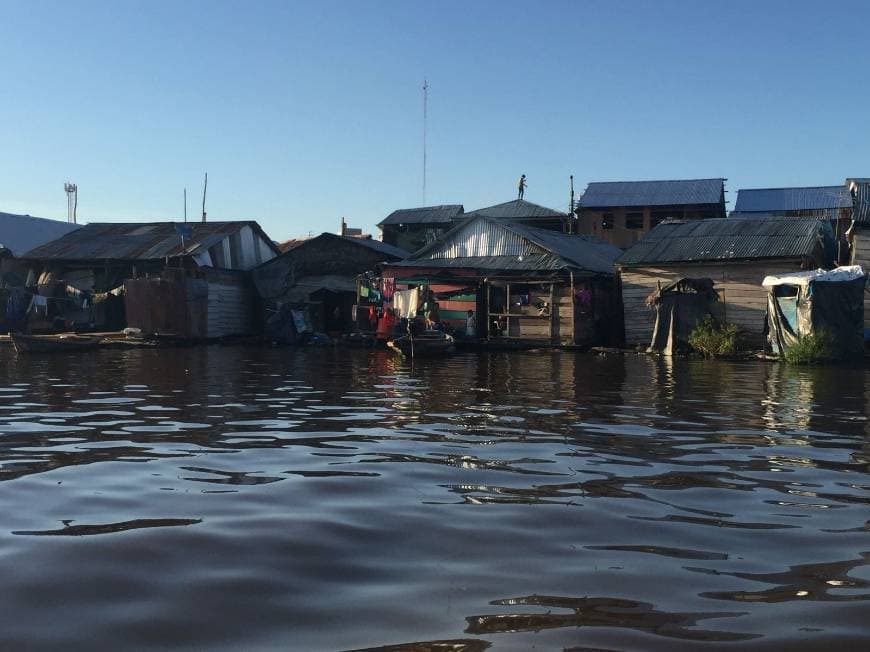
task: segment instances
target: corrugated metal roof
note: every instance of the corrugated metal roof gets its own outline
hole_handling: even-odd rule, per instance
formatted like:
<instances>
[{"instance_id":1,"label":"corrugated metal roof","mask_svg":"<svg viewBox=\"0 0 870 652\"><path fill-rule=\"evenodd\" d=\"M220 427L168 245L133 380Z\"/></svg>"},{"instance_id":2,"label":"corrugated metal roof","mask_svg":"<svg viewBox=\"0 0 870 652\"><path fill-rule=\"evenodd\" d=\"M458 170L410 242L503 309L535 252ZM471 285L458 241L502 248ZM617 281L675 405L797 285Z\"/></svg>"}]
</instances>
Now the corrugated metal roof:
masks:
<instances>
[{"instance_id":1,"label":"corrugated metal roof","mask_svg":"<svg viewBox=\"0 0 870 652\"><path fill-rule=\"evenodd\" d=\"M408 251L381 241L368 237L339 236L363 246L374 250L382 254L400 259L406 257L409 253Z\"/></svg>"},{"instance_id":2,"label":"corrugated metal roof","mask_svg":"<svg viewBox=\"0 0 870 652\"><path fill-rule=\"evenodd\" d=\"M462 216L465 208L461 205L440 205L433 206L395 210L376 226L396 224L437 223L450 223Z\"/></svg>"},{"instance_id":3,"label":"corrugated metal roof","mask_svg":"<svg viewBox=\"0 0 870 652\"><path fill-rule=\"evenodd\" d=\"M610 274L614 272L613 263L622 251L603 240L590 236L568 235L511 222L499 221L479 215L455 228L438 241L394 265L409 267L445 267L508 271L549 271L568 270Z\"/></svg>"},{"instance_id":4,"label":"corrugated metal roof","mask_svg":"<svg viewBox=\"0 0 870 652\"><path fill-rule=\"evenodd\" d=\"M80 225L48 219L0 212L0 246L7 248L16 256L20 256L31 249L56 239L72 231L79 229Z\"/></svg>"},{"instance_id":5,"label":"corrugated metal roof","mask_svg":"<svg viewBox=\"0 0 870 652\"><path fill-rule=\"evenodd\" d=\"M722 203L725 178L711 179L601 182L589 183L579 203L581 208L597 208L710 204Z\"/></svg>"},{"instance_id":6,"label":"corrugated metal roof","mask_svg":"<svg viewBox=\"0 0 870 652\"><path fill-rule=\"evenodd\" d=\"M795 218L800 216L783 212L752 212L732 211L728 217L733 218L767 219L774 218ZM816 217L831 220L835 220L839 218L839 209L834 208L828 209L812 209L812 215L804 215L801 217ZM804 209L805 211L810 209Z\"/></svg>"},{"instance_id":7,"label":"corrugated metal roof","mask_svg":"<svg viewBox=\"0 0 870 652\"><path fill-rule=\"evenodd\" d=\"M618 265L635 266L659 263L692 262L726 260L772 258L798 258L816 253L820 245L827 251L833 250L833 239L830 222L817 218L773 217L765 220L740 218L696 220L681 222L663 222L655 227L616 261Z\"/></svg>"},{"instance_id":8,"label":"corrugated metal roof","mask_svg":"<svg viewBox=\"0 0 870 652\"><path fill-rule=\"evenodd\" d=\"M781 188L755 189L739 189L734 212L768 212L772 213L787 211L848 208L852 206L852 200L847 187L844 185L834 186Z\"/></svg>"},{"instance_id":9,"label":"corrugated metal roof","mask_svg":"<svg viewBox=\"0 0 870 652\"><path fill-rule=\"evenodd\" d=\"M870 224L870 179L850 179L849 182L854 181L856 187L856 191L854 199L853 219L856 224L866 225Z\"/></svg>"},{"instance_id":10,"label":"corrugated metal roof","mask_svg":"<svg viewBox=\"0 0 870 652\"><path fill-rule=\"evenodd\" d=\"M520 199L519 199L479 209L466 214L467 217L478 216L478 215L490 218L511 220L545 218L564 218L567 214L554 209L545 207L537 204Z\"/></svg>"},{"instance_id":11,"label":"corrugated metal roof","mask_svg":"<svg viewBox=\"0 0 870 652\"><path fill-rule=\"evenodd\" d=\"M255 221L230 221L226 222L189 222L184 224L190 231L192 237L186 237L182 252L181 239L177 227L182 225L176 222L132 223L91 223L58 239L28 251L23 257L32 259L51 260L152 260L173 256L198 254L248 225L267 242L276 254L281 253Z\"/></svg>"}]
</instances>

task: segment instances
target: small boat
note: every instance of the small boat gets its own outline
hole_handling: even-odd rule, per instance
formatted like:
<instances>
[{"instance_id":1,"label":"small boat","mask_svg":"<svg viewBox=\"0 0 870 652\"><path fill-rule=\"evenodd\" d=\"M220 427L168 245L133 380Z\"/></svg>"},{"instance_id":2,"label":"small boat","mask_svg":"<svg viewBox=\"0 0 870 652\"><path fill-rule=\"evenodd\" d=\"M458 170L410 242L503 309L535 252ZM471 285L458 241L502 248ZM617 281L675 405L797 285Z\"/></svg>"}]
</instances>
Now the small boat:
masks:
<instances>
[{"instance_id":1,"label":"small boat","mask_svg":"<svg viewBox=\"0 0 870 652\"><path fill-rule=\"evenodd\" d=\"M426 331L416 335L410 334L388 341L387 346L391 349L407 357L433 356L452 353L455 348L455 341L453 337L440 331Z\"/></svg>"},{"instance_id":2,"label":"small boat","mask_svg":"<svg viewBox=\"0 0 870 652\"><path fill-rule=\"evenodd\" d=\"M92 337L73 334L29 335L14 332L11 337L15 350L19 353L48 353L67 352L91 349L99 345L102 337Z\"/></svg>"},{"instance_id":3,"label":"small boat","mask_svg":"<svg viewBox=\"0 0 870 652\"><path fill-rule=\"evenodd\" d=\"M348 346L367 348L375 348L379 342L373 334L360 332L353 332L342 336L341 343Z\"/></svg>"}]
</instances>

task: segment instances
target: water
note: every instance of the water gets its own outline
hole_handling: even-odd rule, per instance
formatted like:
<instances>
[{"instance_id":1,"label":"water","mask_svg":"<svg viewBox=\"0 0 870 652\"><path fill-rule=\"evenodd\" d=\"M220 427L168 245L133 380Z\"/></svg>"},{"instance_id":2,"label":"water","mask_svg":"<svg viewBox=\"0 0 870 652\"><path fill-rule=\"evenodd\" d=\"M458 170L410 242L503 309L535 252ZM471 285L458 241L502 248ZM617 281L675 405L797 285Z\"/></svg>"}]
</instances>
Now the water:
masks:
<instances>
[{"instance_id":1,"label":"water","mask_svg":"<svg viewBox=\"0 0 870 652\"><path fill-rule=\"evenodd\" d=\"M746 649L868 649L870 645L870 451L867 371L862 368L797 369L757 362L727 363L556 353L468 355L410 365L382 352L211 347L153 351L104 351L88 355L18 357L0 349L0 649L104 649L423 650Z\"/></svg>"}]
</instances>

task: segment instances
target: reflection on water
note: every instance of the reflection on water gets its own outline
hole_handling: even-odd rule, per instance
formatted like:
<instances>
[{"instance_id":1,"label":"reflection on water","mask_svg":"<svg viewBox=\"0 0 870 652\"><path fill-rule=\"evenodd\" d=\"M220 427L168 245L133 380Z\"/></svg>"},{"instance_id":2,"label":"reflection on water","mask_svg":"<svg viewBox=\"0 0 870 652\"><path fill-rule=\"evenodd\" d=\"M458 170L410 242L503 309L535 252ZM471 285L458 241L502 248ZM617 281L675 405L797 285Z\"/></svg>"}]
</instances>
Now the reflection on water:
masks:
<instances>
[{"instance_id":1,"label":"reflection on water","mask_svg":"<svg viewBox=\"0 0 870 652\"><path fill-rule=\"evenodd\" d=\"M64 527L60 529L29 531L13 531L12 534L19 535L42 536L83 536L114 533L139 528L146 528L163 527L195 524L201 522L201 519L136 519L131 521L94 525L71 525L72 520L62 520Z\"/></svg>"},{"instance_id":2,"label":"reflection on water","mask_svg":"<svg viewBox=\"0 0 870 652\"><path fill-rule=\"evenodd\" d=\"M111 648L120 640L134 648L428 651L643 649L813 649L870 647L869 386L864 368L799 369L753 362L728 363L556 353L464 355L409 364L381 352L210 347L190 350L102 351L87 355L19 357L0 349L0 495L1 649Z\"/></svg>"},{"instance_id":3,"label":"reflection on water","mask_svg":"<svg viewBox=\"0 0 870 652\"><path fill-rule=\"evenodd\" d=\"M756 638L754 635L714 631L707 629L694 629L699 621L715 618L736 617L744 614L729 612L701 614L693 613L668 613L657 610L652 605L625 599L603 598L572 598L545 596L531 596L495 601L491 604L508 606L529 605L546 608L547 613L476 616L468 618L468 632L478 634L532 631L553 628L589 626L627 628L647 631L662 636L703 641L732 641ZM574 612L570 614L553 614L550 609L566 609Z\"/></svg>"}]
</instances>

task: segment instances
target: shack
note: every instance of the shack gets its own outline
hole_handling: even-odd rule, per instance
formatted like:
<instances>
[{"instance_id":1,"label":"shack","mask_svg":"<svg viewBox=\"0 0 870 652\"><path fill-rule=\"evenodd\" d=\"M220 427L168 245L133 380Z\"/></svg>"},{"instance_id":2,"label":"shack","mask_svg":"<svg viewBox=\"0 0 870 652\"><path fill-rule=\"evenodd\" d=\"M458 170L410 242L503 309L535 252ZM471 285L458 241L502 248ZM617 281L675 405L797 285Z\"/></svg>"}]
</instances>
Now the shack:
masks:
<instances>
[{"instance_id":1,"label":"shack","mask_svg":"<svg viewBox=\"0 0 870 652\"><path fill-rule=\"evenodd\" d=\"M376 225L382 231L381 240L385 243L402 249L409 252L415 251L435 241L452 228L464 218L464 207L460 205L439 205L395 210Z\"/></svg>"},{"instance_id":2,"label":"shack","mask_svg":"<svg viewBox=\"0 0 870 652\"><path fill-rule=\"evenodd\" d=\"M37 217L0 212L0 333L5 333L23 328L26 322L26 311L30 304L32 295L25 287L28 271L20 256L32 248L49 242L79 228L76 224Z\"/></svg>"},{"instance_id":3,"label":"shack","mask_svg":"<svg viewBox=\"0 0 870 652\"><path fill-rule=\"evenodd\" d=\"M540 346L611 344L622 338L619 299L613 263L621 251L597 238L563 234L510 221L476 215L446 234L441 240L413 254L405 260L384 265L381 282L385 291L382 307L396 309L395 300L387 299L404 290L424 288L440 302L440 319L447 329L464 330L468 309L476 316L476 338L487 341ZM414 306L410 314L399 315L413 318Z\"/></svg>"},{"instance_id":4,"label":"shack","mask_svg":"<svg viewBox=\"0 0 870 652\"><path fill-rule=\"evenodd\" d=\"M385 243L368 238L324 233L313 238L297 241L280 256L261 265L252 272L259 297L263 302L264 318L274 339L291 339L300 329L292 320L292 313L287 308L296 309L298 322L300 312L304 313L307 329L337 335L351 331L356 320L354 309L357 295L357 276L365 272L374 271L381 262L402 260L408 252Z\"/></svg>"},{"instance_id":5,"label":"shack","mask_svg":"<svg viewBox=\"0 0 870 652\"><path fill-rule=\"evenodd\" d=\"M833 186L792 187L755 189L738 189L736 204L730 217L752 217L758 219L765 219L773 216L786 217L819 217L830 221L837 246L837 263L847 264L849 259L849 248L846 235L852 221L853 203L847 185Z\"/></svg>"},{"instance_id":6,"label":"shack","mask_svg":"<svg viewBox=\"0 0 870 652\"><path fill-rule=\"evenodd\" d=\"M851 243L851 265L861 265L864 270L870 270L870 178L855 178L848 180L849 189L853 202L852 224L848 232L848 236ZM864 317L865 339L870 340L870 292L865 291L864 300Z\"/></svg>"},{"instance_id":7,"label":"shack","mask_svg":"<svg viewBox=\"0 0 870 652\"><path fill-rule=\"evenodd\" d=\"M660 223L667 220L690 220L725 218L724 178L709 179L595 182L589 183L575 211L578 217L577 233L597 236L623 249L627 249Z\"/></svg>"},{"instance_id":8,"label":"shack","mask_svg":"<svg viewBox=\"0 0 870 652\"><path fill-rule=\"evenodd\" d=\"M255 295L248 270L279 253L274 243L253 220L228 222L172 223L92 223L27 252L24 256L36 280L34 291L36 306L30 316L31 328L42 330L116 330L129 326L147 333L164 333L195 338L212 338L255 332L252 303Z\"/></svg>"},{"instance_id":9,"label":"shack","mask_svg":"<svg viewBox=\"0 0 870 652\"><path fill-rule=\"evenodd\" d=\"M780 353L795 345L800 337L824 331L830 336L834 356L841 359L863 354L864 347L863 326L863 300L867 277L860 266L846 266L827 271L815 270L766 277L762 283L768 293L768 319L769 327L768 340L774 353Z\"/></svg>"},{"instance_id":10,"label":"shack","mask_svg":"<svg viewBox=\"0 0 870 652\"><path fill-rule=\"evenodd\" d=\"M650 344L655 317L647 303L648 297L661 288L683 278L708 278L713 280L719 299L722 321L738 326L752 343L760 346L764 338L768 295L761 283L766 276L832 266L835 254L832 230L829 221L818 218L773 217L764 220L737 218L662 222L616 261L621 281L626 343L630 345Z\"/></svg>"}]
</instances>

